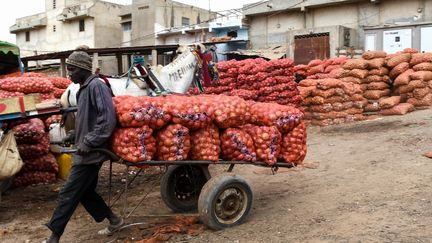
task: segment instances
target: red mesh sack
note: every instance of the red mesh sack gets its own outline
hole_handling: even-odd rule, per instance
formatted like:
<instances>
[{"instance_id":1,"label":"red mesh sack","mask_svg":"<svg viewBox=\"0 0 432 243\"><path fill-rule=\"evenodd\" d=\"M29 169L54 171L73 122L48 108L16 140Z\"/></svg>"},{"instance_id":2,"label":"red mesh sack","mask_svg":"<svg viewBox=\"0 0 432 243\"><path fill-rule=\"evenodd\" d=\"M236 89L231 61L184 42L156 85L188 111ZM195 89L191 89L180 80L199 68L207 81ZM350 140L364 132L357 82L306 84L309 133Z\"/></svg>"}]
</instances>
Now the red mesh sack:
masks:
<instances>
[{"instance_id":1,"label":"red mesh sack","mask_svg":"<svg viewBox=\"0 0 432 243\"><path fill-rule=\"evenodd\" d=\"M49 129L50 125L56 123L61 123L62 121L62 115L53 115L49 117L44 121L46 129Z\"/></svg>"},{"instance_id":2,"label":"red mesh sack","mask_svg":"<svg viewBox=\"0 0 432 243\"><path fill-rule=\"evenodd\" d=\"M420 80L427 81L432 80L432 71L419 71L415 72L414 71L411 75L410 73L410 78L414 80Z\"/></svg>"},{"instance_id":3,"label":"red mesh sack","mask_svg":"<svg viewBox=\"0 0 432 243\"><path fill-rule=\"evenodd\" d=\"M48 78L54 86L55 87L59 89L65 89L72 83L71 80L68 79L63 77L48 77Z\"/></svg>"},{"instance_id":4,"label":"red mesh sack","mask_svg":"<svg viewBox=\"0 0 432 243\"><path fill-rule=\"evenodd\" d=\"M3 90L0 90L0 97L1 99L6 98L8 98L20 96L24 96L24 93L20 92L11 92Z\"/></svg>"},{"instance_id":5,"label":"red mesh sack","mask_svg":"<svg viewBox=\"0 0 432 243\"><path fill-rule=\"evenodd\" d=\"M190 136L191 146L191 152L190 150L191 159L196 160L202 160L219 161L219 155L221 151L220 146L219 129L214 125L212 124L208 126L191 132Z\"/></svg>"},{"instance_id":6,"label":"red mesh sack","mask_svg":"<svg viewBox=\"0 0 432 243\"><path fill-rule=\"evenodd\" d=\"M346 77L339 79L344 82L359 84L363 83L362 82L361 79L353 77Z\"/></svg>"},{"instance_id":7,"label":"red mesh sack","mask_svg":"<svg viewBox=\"0 0 432 243\"><path fill-rule=\"evenodd\" d=\"M386 83L382 82L372 82L367 85L367 90L382 90L389 89L390 86Z\"/></svg>"},{"instance_id":8,"label":"red mesh sack","mask_svg":"<svg viewBox=\"0 0 432 243\"><path fill-rule=\"evenodd\" d=\"M28 120L28 122L18 125L13 128L15 138L18 144L23 143L39 143L42 138L46 136L45 127L43 121L38 118L35 118Z\"/></svg>"},{"instance_id":9,"label":"red mesh sack","mask_svg":"<svg viewBox=\"0 0 432 243\"><path fill-rule=\"evenodd\" d=\"M378 100L383 97L388 96L390 94L390 90L369 90L365 91L363 96L367 99L372 100Z\"/></svg>"},{"instance_id":10,"label":"red mesh sack","mask_svg":"<svg viewBox=\"0 0 432 243\"><path fill-rule=\"evenodd\" d=\"M419 99L424 99L422 98L426 96L426 95L431 93L431 89L428 87L424 87L426 88L418 88L413 90L413 94L414 98Z\"/></svg>"},{"instance_id":11,"label":"red mesh sack","mask_svg":"<svg viewBox=\"0 0 432 243\"><path fill-rule=\"evenodd\" d=\"M385 58L375 58L377 59L368 60L368 68L371 69L379 69L385 65Z\"/></svg>"},{"instance_id":12,"label":"red mesh sack","mask_svg":"<svg viewBox=\"0 0 432 243\"><path fill-rule=\"evenodd\" d=\"M39 141L39 143L35 144L30 144L24 143L17 146L21 157L23 160L28 159L32 159L37 158L48 153L49 151L49 139L47 135L44 135Z\"/></svg>"},{"instance_id":13,"label":"red mesh sack","mask_svg":"<svg viewBox=\"0 0 432 243\"><path fill-rule=\"evenodd\" d=\"M364 69L353 69L349 72L349 76L361 79L363 79L367 77L369 73L368 70Z\"/></svg>"},{"instance_id":14,"label":"red mesh sack","mask_svg":"<svg viewBox=\"0 0 432 243\"><path fill-rule=\"evenodd\" d=\"M258 125L271 126L276 126L280 132L287 132L291 130L300 123L303 117L303 113L298 109L294 107L270 103L256 103L251 106L252 121Z\"/></svg>"},{"instance_id":15,"label":"red mesh sack","mask_svg":"<svg viewBox=\"0 0 432 243\"><path fill-rule=\"evenodd\" d=\"M67 90L65 89L54 88L53 93L53 95L54 97L59 99L60 97L61 99L62 94Z\"/></svg>"},{"instance_id":16,"label":"red mesh sack","mask_svg":"<svg viewBox=\"0 0 432 243\"><path fill-rule=\"evenodd\" d=\"M173 125L169 125L165 128L161 130L157 134L156 138L157 144L157 159L160 160L168 161L183 160L187 159L188 154L190 150L190 139L189 130L185 127L178 124Z\"/></svg>"},{"instance_id":17,"label":"red mesh sack","mask_svg":"<svg viewBox=\"0 0 432 243\"><path fill-rule=\"evenodd\" d=\"M33 93L48 93L53 91L54 87L48 79L44 77L11 77L3 79L0 83L0 89L7 91L14 92L21 92L26 94Z\"/></svg>"},{"instance_id":18,"label":"red mesh sack","mask_svg":"<svg viewBox=\"0 0 432 243\"><path fill-rule=\"evenodd\" d=\"M407 101L407 103L409 103L415 106L416 107L420 107L431 106L432 104L432 94L427 94L427 95L422 98L423 99L409 98Z\"/></svg>"},{"instance_id":19,"label":"red mesh sack","mask_svg":"<svg viewBox=\"0 0 432 243\"><path fill-rule=\"evenodd\" d=\"M21 172L37 171L41 171L50 172L56 174L60 171L59 170L58 164L56 159L52 153L48 153L46 154L41 156L33 159L29 159L23 160L24 164L24 166Z\"/></svg>"},{"instance_id":20,"label":"red mesh sack","mask_svg":"<svg viewBox=\"0 0 432 243\"><path fill-rule=\"evenodd\" d=\"M276 163L280 152L281 135L277 128L273 126L270 127L266 126L260 126L246 125L243 129L251 136L253 141L256 152L257 160L262 161L268 164L268 165L272 165Z\"/></svg>"},{"instance_id":21,"label":"red mesh sack","mask_svg":"<svg viewBox=\"0 0 432 243\"><path fill-rule=\"evenodd\" d=\"M54 173L47 172L31 171L33 172L28 172L20 174L14 179L14 183L13 186L16 187L22 187L31 185L44 184L48 184L56 182L56 174Z\"/></svg>"},{"instance_id":22,"label":"red mesh sack","mask_svg":"<svg viewBox=\"0 0 432 243\"><path fill-rule=\"evenodd\" d=\"M113 152L119 156L123 159L130 162L136 162L152 160L156 151L156 141L152 134L153 130L149 126L145 125L138 128L117 128L114 132L112 138L112 146Z\"/></svg>"},{"instance_id":23,"label":"red mesh sack","mask_svg":"<svg viewBox=\"0 0 432 243\"><path fill-rule=\"evenodd\" d=\"M318 80L308 79L303 79L305 80L301 80L299 83L299 86L306 87L312 86L316 86L318 82Z\"/></svg>"},{"instance_id":24,"label":"red mesh sack","mask_svg":"<svg viewBox=\"0 0 432 243\"><path fill-rule=\"evenodd\" d=\"M298 164L302 163L306 155L307 149L307 137L306 126L304 122L302 122L297 126L290 132L286 134L283 134L281 146L281 152L279 157L286 162Z\"/></svg>"},{"instance_id":25,"label":"red mesh sack","mask_svg":"<svg viewBox=\"0 0 432 243\"><path fill-rule=\"evenodd\" d=\"M189 97L187 96L171 95L164 98L164 100L170 105L170 112L172 119L173 123L182 125L190 129L198 129L204 127L208 125L212 122L212 118L214 113L214 108L212 104L208 102L205 102L205 96L193 96Z\"/></svg>"},{"instance_id":26,"label":"red mesh sack","mask_svg":"<svg viewBox=\"0 0 432 243\"><path fill-rule=\"evenodd\" d=\"M214 122L218 127L223 128L234 127L238 127L243 125L249 123L251 114L248 102L239 97L231 96L208 96L204 97L206 102L208 102L214 109Z\"/></svg>"},{"instance_id":27,"label":"red mesh sack","mask_svg":"<svg viewBox=\"0 0 432 243\"><path fill-rule=\"evenodd\" d=\"M118 96L113 98L113 100L117 115L119 121L122 127L142 127L143 125L147 125L153 128L160 128L167 124L171 120L171 116L169 112L170 106L164 101L163 97L150 97L144 96L140 97L124 96Z\"/></svg>"},{"instance_id":28,"label":"red mesh sack","mask_svg":"<svg viewBox=\"0 0 432 243\"><path fill-rule=\"evenodd\" d=\"M223 158L227 160L236 161L256 161L257 157L251 136L246 132L240 129L232 128L228 128L221 134L222 154Z\"/></svg>"}]
</instances>

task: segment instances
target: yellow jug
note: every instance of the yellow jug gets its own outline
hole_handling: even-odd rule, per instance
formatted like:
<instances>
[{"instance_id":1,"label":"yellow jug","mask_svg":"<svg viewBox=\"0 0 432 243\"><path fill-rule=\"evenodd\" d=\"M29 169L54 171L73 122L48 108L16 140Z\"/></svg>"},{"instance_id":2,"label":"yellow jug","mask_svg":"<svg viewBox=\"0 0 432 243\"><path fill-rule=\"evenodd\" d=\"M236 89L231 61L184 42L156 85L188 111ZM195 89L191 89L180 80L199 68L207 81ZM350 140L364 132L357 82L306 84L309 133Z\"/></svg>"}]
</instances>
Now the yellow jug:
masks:
<instances>
[{"instance_id":1,"label":"yellow jug","mask_svg":"<svg viewBox=\"0 0 432 243\"><path fill-rule=\"evenodd\" d=\"M63 180L66 180L72 165L72 155L70 154L64 153L57 156L57 161L59 166L59 170L58 177Z\"/></svg>"}]
</instances>

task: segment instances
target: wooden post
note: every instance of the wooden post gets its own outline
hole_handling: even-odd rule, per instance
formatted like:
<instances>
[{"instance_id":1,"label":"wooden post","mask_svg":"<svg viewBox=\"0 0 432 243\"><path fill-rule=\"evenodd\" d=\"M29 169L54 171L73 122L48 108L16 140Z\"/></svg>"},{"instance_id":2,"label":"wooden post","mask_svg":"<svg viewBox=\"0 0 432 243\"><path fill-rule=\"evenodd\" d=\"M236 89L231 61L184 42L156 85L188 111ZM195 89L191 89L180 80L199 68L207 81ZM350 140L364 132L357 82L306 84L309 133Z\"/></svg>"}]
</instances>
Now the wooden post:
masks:
<instances>
[{"instance_id":1,"label":"wooden post","mask_svg":"<svg viewBox=\"0 0 432 243\"><path fill-rule=\"evenodd\" d=\"M118 75L121 75L123 72L123 61L122 56L119 52L118 54L116 54L117 61Z\"/></svg>"},{"instance_id":2,"label":"wooden post","mask_svg":"<svg viewBox=\"0 0 432 243\"><path fill-rule=\"evenodd\" d=\"M60 76L63 77L67 77L66 68L65 57L61 57L63 58L60 58Z\"/></svg>"},{"instance_id":3,"label":"wooden post","mask_svg":"<svg viewBox=\"0 0 432 243\"><path fill-rule=\"evenodd\" d=\"M157 56L157 51L158 50L154 49L152 51L152 66L157 66L158 62L157 63L158 54Z\"/></svg>"},{"instance_id":4,"label":"wooden post","mask_svg":"<svg viewBox=\"0 0 432 243\"><path fill-rule=\"evenodd\" d=\"M95 73L96 69L99 68L98 65L98 53L94 53L93 55L92 64L92 73Z\"/></svg>"}]
</instances>

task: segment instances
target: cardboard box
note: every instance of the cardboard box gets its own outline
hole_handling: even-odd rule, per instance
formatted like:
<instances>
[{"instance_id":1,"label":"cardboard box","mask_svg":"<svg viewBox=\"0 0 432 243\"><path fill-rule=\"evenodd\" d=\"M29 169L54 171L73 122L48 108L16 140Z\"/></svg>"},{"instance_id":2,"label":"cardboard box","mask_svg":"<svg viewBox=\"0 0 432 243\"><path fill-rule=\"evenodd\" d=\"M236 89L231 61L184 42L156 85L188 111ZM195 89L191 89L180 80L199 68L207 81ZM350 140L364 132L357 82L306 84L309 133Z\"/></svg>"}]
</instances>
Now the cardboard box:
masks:
<instances>
[{"instance_id":1,"label":"cardboard box","mask_svg":"<svg viewBox=\"0 0 432 243\"><path fill-rule=\"evenodd\" d=\"M36 104L39 103L40 97L38 94L33 94L29 95L26 95L22 97L16 97L6 98L0 99L0 115L3 115L15 113L23 113L23 112L36 110Z\"/></svg>"}]
</instances>

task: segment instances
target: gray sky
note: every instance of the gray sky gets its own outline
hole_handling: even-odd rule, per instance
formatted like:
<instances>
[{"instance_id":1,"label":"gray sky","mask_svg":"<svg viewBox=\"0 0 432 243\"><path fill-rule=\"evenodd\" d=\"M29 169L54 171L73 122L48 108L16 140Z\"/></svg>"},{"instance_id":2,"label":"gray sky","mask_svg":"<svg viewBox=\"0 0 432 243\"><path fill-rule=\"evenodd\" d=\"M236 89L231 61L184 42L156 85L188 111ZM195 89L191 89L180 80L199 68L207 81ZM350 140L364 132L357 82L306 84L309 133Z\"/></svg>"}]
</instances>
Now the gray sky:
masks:
<instances>
[{"instance_id":1,"label":"gray sky","mask_svg":"<svg viewBox=\"0 0 432 243\"><path fill-rule=\"evenodd\" d=\"M15 22L16 18L18 18L38 13L44 12L45 6L45 0L4 0L2 1L7 2L3 8L3 12L0 16L0 40L15 43L15 35L9 33L9 27L16 23ZM197 6L203 8L208 9L210 3L210 9L214 11L227 10L225 9L241 8L245 4L257 2L261 0L177 0L175 1ZM105 0L105 1L117 3L122 4L130 4L133 0Z\"/></svg>"}]
</instances>

